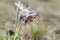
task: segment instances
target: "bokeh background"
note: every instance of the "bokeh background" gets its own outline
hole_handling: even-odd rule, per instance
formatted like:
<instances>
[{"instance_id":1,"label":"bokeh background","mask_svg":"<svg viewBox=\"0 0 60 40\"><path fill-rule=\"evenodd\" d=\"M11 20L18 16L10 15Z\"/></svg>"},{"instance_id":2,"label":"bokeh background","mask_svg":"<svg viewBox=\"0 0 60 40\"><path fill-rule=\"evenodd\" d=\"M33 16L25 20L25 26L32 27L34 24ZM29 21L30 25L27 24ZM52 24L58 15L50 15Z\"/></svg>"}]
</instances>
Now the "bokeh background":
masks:
<instances>
[{"instance_id":1,"label":"bokeh background","mask_svg":"<svg viewBox=\"0 0 60 40\"><path fill-rule=\"evenodd\" d=\"M60 40L60 0L21 0L22 3L27 7L31 7L32 11L33 9L34 11L39 13L39 16L34 23L33 21L34 26L35 24L34 28L34 30L36 25L38 26L36 27L41 27L45 26L49 28L47 28L49 32L52 31L54 31L54 32L56 35L56 40ZM15 4L14 3L18 0L0 0L0 33L6 33L6 32L8 29L15 30L15 25L16 27L15 23L16 25L16 16L17 12L16 14ZM28 27L29 27L29 26L28 25ZM50 30L50 31L49 31L49 30Z\"/></svg>"}]
</instances>

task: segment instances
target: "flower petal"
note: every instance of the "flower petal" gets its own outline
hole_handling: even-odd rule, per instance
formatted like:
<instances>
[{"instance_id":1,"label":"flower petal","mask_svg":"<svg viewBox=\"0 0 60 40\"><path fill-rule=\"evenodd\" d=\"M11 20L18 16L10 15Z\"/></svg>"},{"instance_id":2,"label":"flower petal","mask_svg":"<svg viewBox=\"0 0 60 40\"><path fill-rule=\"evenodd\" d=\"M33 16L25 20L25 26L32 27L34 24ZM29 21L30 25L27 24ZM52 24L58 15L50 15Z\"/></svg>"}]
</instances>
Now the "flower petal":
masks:
<instances>
[{"instance_id":1,"label":"flower petal","mask_svg":"<svg viewBox=\"0 0 60 40\"><path fill-rule=\"evenodd\" d=\"M37 15L38 17L38 14L36 13L31 13L33 14L29 14L34 18L36 18Z\"/></svg>"},{"instance_id":2,"label":"flower petal","mask_svg":"<svg viewBox=\"0 0 60 40\"><path fill-rule=\"evenodd\" d=\"M26 24L28 22L28 18L27 17L23 19L23 23Z\"/></svg>"}]
</instances>

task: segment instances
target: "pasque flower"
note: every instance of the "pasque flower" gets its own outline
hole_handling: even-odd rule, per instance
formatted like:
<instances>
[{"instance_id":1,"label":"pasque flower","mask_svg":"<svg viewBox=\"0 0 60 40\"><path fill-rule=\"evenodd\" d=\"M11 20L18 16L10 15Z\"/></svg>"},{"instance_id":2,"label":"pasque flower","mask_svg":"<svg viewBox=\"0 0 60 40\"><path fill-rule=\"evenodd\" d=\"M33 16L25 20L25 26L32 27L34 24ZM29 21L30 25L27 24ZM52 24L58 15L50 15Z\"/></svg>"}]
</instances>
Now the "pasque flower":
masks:
<instances>
[{"instance_id":1,"label":"pasque flower","mask_svg":"<svg viewBox=\"0 0 60 40\"><path fill-rule=\"evenodd\" d=\"M17 8L17 12L19 13L18 17L19 15L20 20L22 20L24 24L28 23L29 22L33 22L33 18L34 20L38 15L39 14L31 10L28 10L28 8L26 8L23 6L24 5L20 3L22 2L18 1L18 3L15 3L15 4Z\"/></svg>"},{"instance_id":2,"label":"pasque flower","mask_svg":"<svg viewBox=\"0 0 60 40\"><path fill-rule=\"evenodd\" d=\"M37 13L31 12L32 13L28 13L30 14L26 16L24 20L23 20L25 24L28 22L33 22L33 20L39 15Z\"/></svg>"}]
</instances>

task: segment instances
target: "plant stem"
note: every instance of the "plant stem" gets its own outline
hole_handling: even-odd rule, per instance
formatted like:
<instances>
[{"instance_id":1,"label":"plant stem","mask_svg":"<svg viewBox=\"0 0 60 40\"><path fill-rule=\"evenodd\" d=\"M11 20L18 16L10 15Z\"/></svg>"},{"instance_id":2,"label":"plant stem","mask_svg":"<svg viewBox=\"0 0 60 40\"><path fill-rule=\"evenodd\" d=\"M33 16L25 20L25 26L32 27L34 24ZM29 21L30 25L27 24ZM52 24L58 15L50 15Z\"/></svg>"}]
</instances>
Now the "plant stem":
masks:
<instances>
[{"instance_id":1,"label":"plant stem","mask_svg":"<svg viewBox=\"0 0 60 40\"><path fill-rule=\"evenodd\" d=\"M33 28L32 27L34 26L32 24L29 25L32 25L31 27L31 31L33 35L33 39L36 40L37 40L35 36Z\"/></svg>"},{"instance_id":2,"label":"plant stem","mask_svg":"<svg viewBox=\"0 0 60 40\"><path fill-rule=\"evenodd\" d=\"M17 20L16 24L15 35L15 36L14 38L15 40L18 35L20 23L19 19L18 15L19 17L19 11L18 9L17 16Z\"/></svg>"}]
</instances>

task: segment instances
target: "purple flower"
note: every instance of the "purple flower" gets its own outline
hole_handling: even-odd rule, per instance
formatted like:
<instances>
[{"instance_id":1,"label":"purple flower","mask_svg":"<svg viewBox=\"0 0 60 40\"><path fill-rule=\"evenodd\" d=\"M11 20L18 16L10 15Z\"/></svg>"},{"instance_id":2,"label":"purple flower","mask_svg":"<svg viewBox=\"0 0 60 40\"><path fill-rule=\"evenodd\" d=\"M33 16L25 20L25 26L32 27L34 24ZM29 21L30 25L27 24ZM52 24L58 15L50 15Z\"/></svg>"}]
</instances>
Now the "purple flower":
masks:
<instances>
[{"instance_id":1,"label":"purple flower","mask_svg":"<svg viewBox=\"0 0 60 40\"><path fill-rule=\"evenodd\" d=\"M35 18L39 15L37 13L31 12L30 11L29 16L25 17L23 21L24 21L24 25L25 24L28 22L32 22L34 18Z\"/></svg>"}]
</instances>

